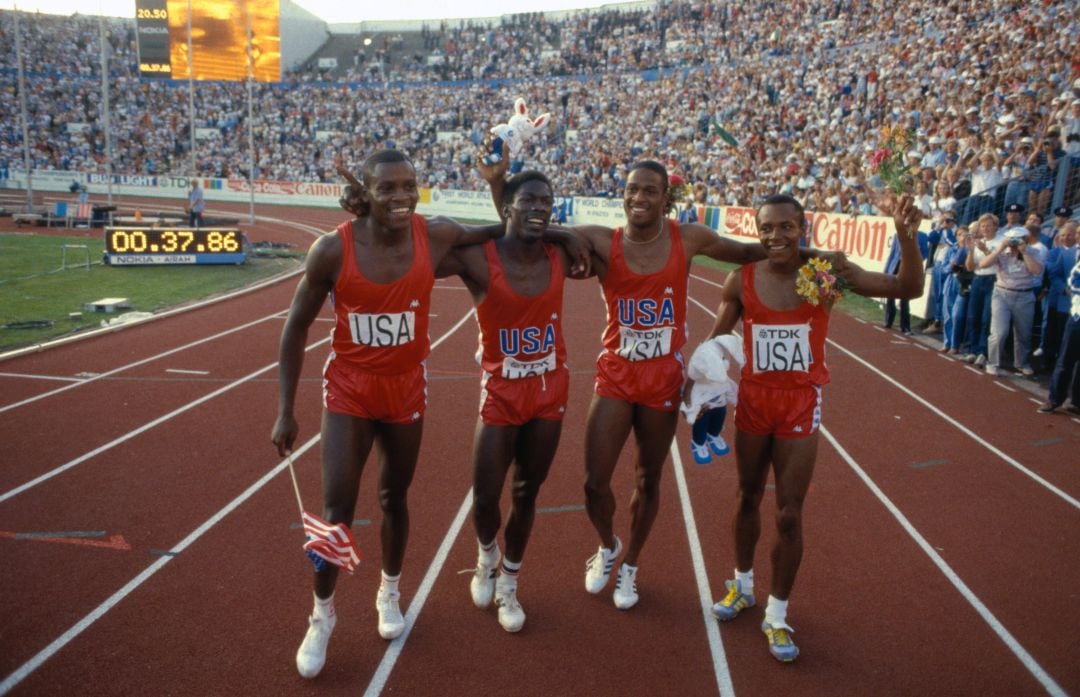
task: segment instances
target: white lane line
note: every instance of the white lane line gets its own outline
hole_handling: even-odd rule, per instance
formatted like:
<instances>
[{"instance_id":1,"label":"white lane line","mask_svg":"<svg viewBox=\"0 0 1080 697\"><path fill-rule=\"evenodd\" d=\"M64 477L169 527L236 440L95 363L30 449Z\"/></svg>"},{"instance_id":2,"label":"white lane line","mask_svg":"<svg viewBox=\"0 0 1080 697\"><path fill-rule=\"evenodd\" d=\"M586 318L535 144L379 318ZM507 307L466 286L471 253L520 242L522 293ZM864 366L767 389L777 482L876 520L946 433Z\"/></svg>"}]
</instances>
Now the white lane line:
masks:
<instances>
[{"instance_id":1,"label":"white lane line","mask_svg":"<svg viewBox=\"0 0 1080 697\"><path fill-rule=\"evenodd\" d=\"M1080 501L1065 492L996 447L928 401L910 389L854 353L841 346L831 339L825 339L829 344L846 354L876 374L950 424L1014 468L1059 497L1074 508L1080 509ZM1011 391L1016 392L1011 388L1005 387Z\"/></svg>"},{"instance_id":2,"label":"white lane line","mask_svg":"<svg viewBox=\"0 0 1080 697\"><path fill-rule=\"evenodd\" d=\"M964 583L883 492L861 468L823 425L821 432L856 473L938 567L942 572L1047 691L1055 697L1068 697L1066 693L1019 643ZM1075 507L1080 508L1080 502L1011 458L945 413L876 367L832 340L826 339L829 344L848 355L902 391L1014 467L1062 498Z\"/></svg>"},{"instance_id":3,"label":"white lane line","mask_svg":"<svg viewBox=\"0 0 1080 697\"><path fill-rule=\"evenodd\" d=\"M873 328L878 331L884 333L885 333L889 330L887 330L883 327L874 324Z\"/></svg>"},{"instance_id":4,"label":"white lane line","mask_svg":"<svg viewBox=\"0 0 1080 697\"><path fill-rule=\"evenodd\" d=\"M691 273L690 277L708 284L718 288L722 288L724 284L716 282L696 274Z\"/></svg>"},{"instance_id":5,"label":"white lane line","mask_svg":"<svg viewBox=\"0 0 1080 697\"><path fill-rule=\"evenodd\" d=\"M997 380L992 383L997 386L1010 392L1016 392L1015 388L1010 387L1002 382Z\"/></svg>"},{"instance_id":6,"label":"white lane line","mask_svg":"<svg viewBox=\"0 0 1080 697\"><path fill-rule=\"evenodd\" d=\"M5 695L52 656L89 627L171 561L182 551L192 544L284 470L289 460L285 459L187 536L166 553L37 654L0 682L0 696ZM432 351L476 313L473 308L445 334L432 344ZM467 512L472 502L471 488L454 524L459 531ZM294 460L320 441L321 434L313 437L291 454ZM445 554L436 569L434 560L425 577L425 583L429 575L434 580L445 561ZM422 601L414 614L411 604L408 613L413 622L422 607ZM407 631L411 629L412 624L407 624ZM451 542L458 532L454 531Z\"/></svg>"},{"instance_id":7,"label":"white lane line","mask_svg":"<svg viewBox=\"0 0 1080 697\"><path fill-rule=\"evenodd\" d=\"M274 318L275 313L203 338L140 360L96 375L87 379L7 405L0 406L0 414L8 411L95 381L154 361L192 348L199 345L224 337L236 332L241 331Z\"/></svg>"},{"instance_id":8,"label":"white lane line","mask_svg":"<svg viewBox=\"0 0 1080 697\"><path fill-rule=\"evenodd\" d=\"M51 376L47 375L0 372L0 377L5 377L25 379L46 380L68 382L82 382L87 379L83 377Z\"/></svg>"},{"instance_id":9,"label":"white lane line","mask_svg":"<svg viewBox=\"0 0 1080 697\"><path fill-rule=\"evenodd\" d=\"M98 620L175 558L177 554L187 548L270 481L287 467L287 459L281 462L203 523L158 559L25 663L0 682L0 695L6 694L50 658ZM294 452L293 457L297 457L317 443L319 436L315 436Z\"/></svg>"},{"instance_id":10,"label":"white lane line","mask_svg":"<svg viewBox=\"0 0 1080 697\"><path fill-rule=\"evenodd\" d=\"M823 425L820 430L849 466L900 524L901 526L938 568L941 572L999 637L1024 666L1040 683L1048 694L1058 697L1068 697L1066 693L1011 634L920 533Z\"/></svg>"},{"instance_id":11,"label":"white lane line","mask_svg":"<svg viewBox=\"0 0 1080 697\"><path fill-rule=\"evenodd\" d=\"M178 408L112 440L11 490L0 495L0 504L76 466L161 424L243 384L268 371L277 367L278 363L274 362ZM304 351L308 351L329 341L331 337L327 337L306 347Z\"/></svg>"},{"instance_id":12,"label":"white lane line","mask_svg":"<svg viewBox=\"0 0 1080 697\"><path fill-rule=\"evenodd\" d=\"M209 375L210 371L201 370L197 370L175 369L169 368L164 371L168 373L191 375Z\"/></svg>"},{"instance_id":13,"label":"white lane line","mask_svg":"<svg viewBox=\"0 0 1080 697\"><path fill-rule=\"evenodd\" d=\"M445 563L451 548L463 526L473 502L473 492L470 488L425 574L414 598L410 603L405 616L405 629L401 635L389 643L386 651L364 693L364 697L377 697L383 690L423 607Z\"/></svg>"},{"instance_id":14,"label":"white lane line","mask_svg":"<svg viewBox=\"0 0 1080 697\"><path fill-rule=\"evenodd\" d=\"M674 469L682 510L684 522L690 547L697 588L713 663L714 672L720 696L733 697L735 693L731 676L717 621L711 614L712 594L691 502L682 461L677 445L677 440L673 439L670 449L674 464Z\"/></svg>"}]
</instances>

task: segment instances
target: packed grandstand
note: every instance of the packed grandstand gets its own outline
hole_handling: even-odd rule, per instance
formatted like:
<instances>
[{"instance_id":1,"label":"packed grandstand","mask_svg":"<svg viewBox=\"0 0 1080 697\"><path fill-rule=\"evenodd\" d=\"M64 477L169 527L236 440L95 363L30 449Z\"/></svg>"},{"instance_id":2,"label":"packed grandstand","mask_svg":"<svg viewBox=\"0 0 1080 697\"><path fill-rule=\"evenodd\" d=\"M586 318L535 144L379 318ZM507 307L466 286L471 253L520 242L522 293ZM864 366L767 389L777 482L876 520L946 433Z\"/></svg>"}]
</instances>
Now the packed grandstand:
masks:
<instances>
[{"instance_id":1,"label":"packed grandstand","mask_svg":"<svg viewBox=\"0 0 1080 697\"><path fill-rule=\"evenodd\" d=\"M254 178L287 181L338 181L333 158L356 164L377 148L398 147L412 155L423 183L435 188L484 189L472 163L490 127L508 118L515 97L523 96L534 113L551 112L553 124L531 143L526 161L549 174L562 194L619 197L629 163L651 156L688 180L698 204L752 206L776 190L794 193L814 211L873 213L866 193L869 157L884 125L902 124L917 134L909 159L919 169L919 203L931 218L951 208L966 221L1015 201L1045 211L1076 202L1080 152L1080 4L1066 0L1035 2L992 0L939 3L736 0L720 2L663 2L638 9L608 8L548 17L536 14L508 15L498 20L431 23L414 31L337 35L279 82L254 85ZM247 84L240 82L195 82L194 104L199 139L192 159L186 81L139 79L134 20L110 18L106 22L113 173L190 175L194 160L198 177L248 177ZM18 13L27 88L31 169L105 172L99 18ZM0 169L25 168L18 90L13 10L0 13ZM316 60L331 48L340 60Z\"/></svg>"}]
</instances>

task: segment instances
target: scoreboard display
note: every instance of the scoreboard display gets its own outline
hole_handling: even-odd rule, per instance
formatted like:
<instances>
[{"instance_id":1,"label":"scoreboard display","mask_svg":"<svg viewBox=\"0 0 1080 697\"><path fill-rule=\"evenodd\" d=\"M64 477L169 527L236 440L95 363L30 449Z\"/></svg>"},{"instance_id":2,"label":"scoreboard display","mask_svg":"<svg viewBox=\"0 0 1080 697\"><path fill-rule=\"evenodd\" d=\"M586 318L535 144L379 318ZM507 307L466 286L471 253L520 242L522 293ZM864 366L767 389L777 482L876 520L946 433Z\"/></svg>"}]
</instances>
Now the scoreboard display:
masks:
<instances>
[{"instance_id":1,"label":"scoreboard display","mask_svg":"<svg viewBox=\"0 0 1080 697\"><path fill-rule=\"evenodd\" d=\"M168 228L134 227L110 227L105 229L105 264L117 266L127 265L224 264L243 264L247 258L243 249L243 235L238 229L209 227L197 228L184 227Z\"/></svg>"},{"instance_id":2,"label":"scoreboard display","mask_svg":"<svg viewBox=\"0 0 1080 697\"><path fill-rule=\"evenodd\" d=\"M248 27L250 22L253 76L255 80L265 82L280 82L280 47L279 0L189 0L136 0L136 17L139 53L140 76L146 78L246 81L248 72ZM190 72L189 67L189 5L190 9Z\"/></svg>"}]
</instances>

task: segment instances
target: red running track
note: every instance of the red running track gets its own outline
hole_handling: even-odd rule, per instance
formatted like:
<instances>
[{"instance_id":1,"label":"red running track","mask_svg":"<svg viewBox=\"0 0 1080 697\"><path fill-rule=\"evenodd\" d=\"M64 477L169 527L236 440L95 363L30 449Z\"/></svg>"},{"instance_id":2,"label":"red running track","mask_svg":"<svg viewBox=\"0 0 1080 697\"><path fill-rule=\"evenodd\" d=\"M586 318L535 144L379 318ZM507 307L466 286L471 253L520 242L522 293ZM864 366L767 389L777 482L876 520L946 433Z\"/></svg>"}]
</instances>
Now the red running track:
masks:
<instances>
[{"instance_id":1,"label":"red running track","mask_svg":"<svg viewBox=\"0 0 1080 697\"><path fill-rule=\"evenodd\" d=\"M521 577L519 596L529 617L521 634L507 635L493 613L473 608L467 589L476 549L468 514L470 445L479 393L470 297L459 282L438 282L433 302L430 402L420 463L411 493L412 533L402 584L407 634L387 644L375 632L379 516L371 471L363 479L355 529L366 562L338 585L338 621L324 673L310 682L297 676L293 660L310 608L310 575L288 476L268 441L276 406L276 345L296 277L264 289L153 322L0 363L0 459L0 694L296 694L586 694L1015 695L1080 693L1080 664L1071 628L1080 623L1080 606L1073 588L1080 542L1080 423L1065 416L1039 416L1029 394L847 315L834 315L829 352L834 382L825 389L824 437L806 512L807 550L788 614L802 653L796 663L782 666L768 655L760 629L761 606L722 628L706 614L734 565L729 527L735 481L732 455L700 468L687 456L689 428L681 426L664 481L662 509L640 565L641 604L626 613L613 608L609 592L593 597L582 588L583 565L598 543L582 508L583 427L604 313L595 280L569 283L564 314L572 377L569 413ZM304 448L295 460L308 508L318 509L319 378L330 324L322 320L313 329L298 402ZM710 328L721 274L695 266L690 317L694 346ZM625 452L615 477L618 531L627 535L631 455ZM281 209L270 213L330 230L338 213ZM757 568L759 588L768 588L772 528L766 515Z\"/></svg>"}]
</instances>

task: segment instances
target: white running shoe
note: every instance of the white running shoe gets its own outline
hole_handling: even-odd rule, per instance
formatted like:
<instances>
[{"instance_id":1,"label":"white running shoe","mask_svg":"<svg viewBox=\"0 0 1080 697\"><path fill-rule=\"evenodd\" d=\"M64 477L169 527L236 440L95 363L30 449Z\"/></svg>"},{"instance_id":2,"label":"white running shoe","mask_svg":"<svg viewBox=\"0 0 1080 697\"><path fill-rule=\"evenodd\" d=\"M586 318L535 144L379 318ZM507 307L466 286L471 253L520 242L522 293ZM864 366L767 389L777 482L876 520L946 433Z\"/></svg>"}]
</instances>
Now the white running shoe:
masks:
<instances>
[{"instance_id":1,"label":"white running shoe","mask_svg":"<svg viewBox=\"0 0 1080 697\"><path fill-rule=\"evenodd\" d=\"M383 639L390 640L394 639L401 635L405 626L404 620L399 607L400 593L387 591L381 586L377 596L376 607L379 619L378 626L378 632Z\"/></svg>"},{"instance_id":2,"label":"white running shoe","mask_svg":"<svg viewBox=\"0 0 1080 697\"><path fill-rule=\"evenodd\" d=\"M607 584L615 562L622 549L621 539L615 536L615 550L610 550L600 545L598 551L587 562L586 568L585 587L589 593L598 594Z\"/></svg>"},{"instance_id":3,"label":"white running shoe","mask_svg":"<svg viewBox=\"0 0 1080 697\"><path fill-rule=\"evenodd\" d=\"M305 678L313 678L317 676L325 664L327 646L331 635L336 624L336 615L331 615L325 618L309 617L309 627L302 643L296 655L296 663L299 674Z\"/></svg>"},{"instance_id":4,"label":"white running shoe","mask_svg":"<svg viewBox=\"0 0 1080 697\"><path fill-rule=\"evenodd\" d=\"M497 548L493 558L480 554L478 558L477 565L470 583L470 589L472 600L475 606L482 609L487 607L491 604L495 591L495 584L496 572L499 566L499 555Z\"/></svg>"},{"instance_id":5,"label":"white running shoe","mask_svg":"<svg viewBox=\"0 0 1080 697\"><path fill-rule=\"evenodd\" d=\"M524 624L526 616L521 605L516 597L516 585L507 585L497 584L495 591L495 603L498 608L498 620L503 629L511 633L515 633L521 630Z\"/></svg>"},{"instance_id":6,"label":"white running shoe","mask_svg":"<svg viewBox=\"0 0 1080 697\"><path fill-rule=\"evenodd\" d=\"M613 595L614 604L618 609L625 610L631 608L638 603L639 597L636 588L636 579L637 567L632 567L624 563L620 566Z\"/></svg>"},{"instance_id":7,"label":"white running shoe","mask_svg":"<svg viewBox=\"0 0 1080 697\"><path fill-rule=\"evenodd\" d=\"M714 454L718 456L724 456L731 450L725 440L719 435L707 435L707 442Z\"/></svg>"}]
</instances>

